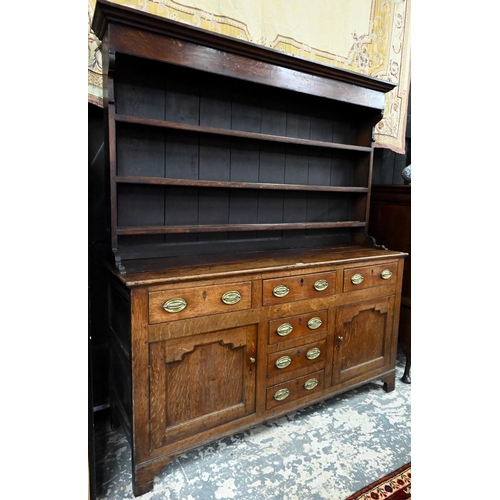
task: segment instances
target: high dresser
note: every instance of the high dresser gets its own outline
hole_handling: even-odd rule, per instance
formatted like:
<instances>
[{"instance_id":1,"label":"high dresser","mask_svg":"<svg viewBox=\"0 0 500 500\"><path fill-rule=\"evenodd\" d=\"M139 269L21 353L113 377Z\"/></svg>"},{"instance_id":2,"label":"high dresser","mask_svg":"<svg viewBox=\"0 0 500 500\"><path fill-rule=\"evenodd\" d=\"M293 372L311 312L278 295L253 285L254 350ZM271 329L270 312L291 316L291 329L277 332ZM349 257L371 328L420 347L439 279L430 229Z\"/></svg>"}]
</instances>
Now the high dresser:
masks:
<instances>
[{"instance_id":1,"label":"high dresser","mask_svg":"<svg viewBox=\"0 0 500 500\"><path fill-rule=\"evenodd\" d=\"M395 388L395 362L405 253L381 247L366 231L370 204L373 153L372 130L383 114L385 95L394 84L297 58L104 1L98 0L92 28L102 42L108 181L103 190L108 201L109 258L104 262L109 278L107 306L110 354L110 405L114 425L122 425L132 447L133 490L137 497L153 488L155 476L176 456L217 439L228 436L378 379L388 392Z\"/></svg>"}]
</instances>

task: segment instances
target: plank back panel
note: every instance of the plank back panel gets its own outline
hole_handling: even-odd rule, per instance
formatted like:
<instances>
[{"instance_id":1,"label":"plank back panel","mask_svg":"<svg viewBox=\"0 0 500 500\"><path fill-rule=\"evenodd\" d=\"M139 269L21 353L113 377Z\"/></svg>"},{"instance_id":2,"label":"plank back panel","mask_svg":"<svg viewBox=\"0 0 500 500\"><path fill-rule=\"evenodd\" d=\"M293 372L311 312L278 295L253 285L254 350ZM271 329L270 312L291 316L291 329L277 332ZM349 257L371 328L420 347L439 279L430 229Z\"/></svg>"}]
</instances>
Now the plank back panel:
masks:
<instances>
[{"instance_id":1,"label":"plank back panel","mask_svg":"<svg viewBox=\"0 0 500 500\"><path fill-rule=\"evenodd\" d=\"M304 140L345 143L355 145L359 134L357 124L373 115L373 109L358 110L358 106L326 100L319 97L183 67L118 54L115 73L115 96L117 113L138 118L137 123L118 123L116 134L117 175L200 181L255 183L256 189L217 187L143 185L119 184L117 190L117 227L140 227L209 225L219 228L213 232L119 236L120 243L128 245L141 242L161 244L185 251L185 245L213 243L214 248L229 241L259 241L262 247L276 247L276 238L289 241L339 234L343 242L350 230L269 228L265 231L223 231L222 225L302 223L362 220L366 218L366 194L340 193L299 190L295 186L368 187L371 164L371 153L265 141L243 135L249 133ZM158 127L142 119L151 119L216 129L216 133ZM260 183L295 185L293 190L258 190ZM224 136L225 129L241 132L241 137Z\"/></svg>"}]
</instances>

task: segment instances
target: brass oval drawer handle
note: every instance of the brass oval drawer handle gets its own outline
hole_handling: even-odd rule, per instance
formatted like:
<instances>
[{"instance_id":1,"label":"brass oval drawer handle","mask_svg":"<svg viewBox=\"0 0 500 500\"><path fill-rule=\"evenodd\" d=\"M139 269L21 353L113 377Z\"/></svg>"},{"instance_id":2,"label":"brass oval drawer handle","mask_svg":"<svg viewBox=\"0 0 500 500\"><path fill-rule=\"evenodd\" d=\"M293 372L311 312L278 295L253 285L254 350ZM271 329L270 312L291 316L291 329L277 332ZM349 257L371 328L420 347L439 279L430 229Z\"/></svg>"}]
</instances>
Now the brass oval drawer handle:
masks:
<instances>
[{"instance_id":1,"label":"brass oval drawer handle","mask_svg":"<svg viewBox=\"0 0 500 500\"><path fill-rule=\"evenodd\" d=\"M327 281L323 279L319 279L321 280L316 281L313 286L314 286L315 290L320 291L326 290L327 289L329 285Z\"/></svg>"},{"instance_id":2,"label":"brass oval drawer handle","mask_svg":"<svg viewBox=\"0 0 500 500\"><path fill-rule=\"evenodd\" d=\"M283 285L277 285L273 290L273 295L279 298L284 297L288 294L290 290L289 289L287 286Z\"/></svg>"},{"instance_id":3,"label":"brass oval drawer handle","mask_svg":"<svg viewBox=\"0 0 500 500\"><path fill-rule=\"evenodd\" d=\"M382 279L386 280L392 277L392 272L388 269L386 269L382 271L380 275Z\"/></svg>"},{"instance_id":4,"label":"brass oval drawer handle","mask_svg":"<svg viewBox=\"0 0 500 500\"><path fill-rule=\"evenodd\" d=\"M358 273L351 277L351 282L355 285L357 285L361 283L364 279L363 275Z\"/></svg>"},{"instance_id":5,"label":"brass oval drawer handle","mask_svg":"<svg viewBox=\"0 0 500 500\"><path fill-rule=\"evenodd\" d=\"M287 398L290 394L290 390L287 388L282 388L284 389L279 389L273 396L276 401L281 401Z\"/></svg>"},{"instance_id":6,"label":"brass oval drawer handle","mask_svg":"<svg viewBox=\"0 0 500 500\"><path fill-rule=\"evenodd\" d=\"M281 325L277 328L276 333L280 336L285 336L289 335L292 331L293 330L293 326L291 324L287 323Z\"/></svg>"},{"instance_id":7,"label":"brass oval drawer handle","mask_svg":"<svg viewBox=\"0 0 500 500\"><path fill-rule=\"evenodd\" d=\"M319 383L318 379L315 378L311 378L304 383L304 388L307 390L311 390L315 388Z\"/></svg>"},{"instance_id":8,"label":"brass oval drawer handle","mask_svg":"<svg viewBox=\"0 0 500 500\"><path fill-rule=\"evenodd\" d=\"M179 312L183 310L187 307L187 301L181 298L174 298L165 302L162 307L167 312L171 313L175 313Z\"/></svg>"},{"instance_id":9,"label":"brass oval drawer handle","mask_svg":"<svg viewBox=\"0 0 500 500\"><path fill-rule=\"evenodd\" d=\"M222 302L228 305L232 305L238 303L241 299L242 298L241 294L237 291L230 291L225 293L224 293L221 298Z\"/></svg>"},{"instance_id":10,"label":"brass oval drawer handle","mask_svg":"<svg viewBox=\"0 0 500 500\"><path fill-rule=\"evenodd\" d=\"M315 359L320 356L321 352L321 351L319 348L315 347L313 348L311 348L306 354L307 359L311 360Z\"/></svg>"},{"instance_id":11,"label":"brass oval drawer handle","mask_svg":"<svg viewBox=\"0 0 500 500\"><path fill-rule=\"evenodd\" d=\"M287 367L291 364L292 360L289 356L283 356L276 360L275 365L278 369L283 369Z\"/></svg>"},{"instance_id":12,"label":"brass oval drawer handle","mask_svg":"<svg viewBox=\"0 0 500 500\"><path fill-rule=\"evenodd\" d=\"M313 330L319 328L322 324L322 320L318 317L314 317L310 319L307 324L308 328L309 328Z\"/></svg>"}]
</instances>

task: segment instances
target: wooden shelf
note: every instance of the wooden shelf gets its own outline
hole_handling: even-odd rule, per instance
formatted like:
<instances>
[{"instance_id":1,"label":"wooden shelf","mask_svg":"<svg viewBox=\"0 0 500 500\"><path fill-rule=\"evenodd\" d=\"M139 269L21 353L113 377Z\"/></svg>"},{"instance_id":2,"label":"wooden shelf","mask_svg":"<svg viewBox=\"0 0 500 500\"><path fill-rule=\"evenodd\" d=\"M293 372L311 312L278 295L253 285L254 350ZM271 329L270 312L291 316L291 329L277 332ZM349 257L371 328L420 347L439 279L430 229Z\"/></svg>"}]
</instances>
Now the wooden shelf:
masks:
<instances>
[{"instance_id":1,"label":"wooden shelf","mask_svg":"<svg viewBox=\"0 0 500 500\"><path fill-rule=\"evenodd\" d=\"M297 184L265 183L230 181L199 180L185 179L178 179L157 177L135 176L116 176L116 182L120 184L133 184L154 185L179 186L217 188L258 189L273 190L310 191L321 192L367 193L369 189L364 187L342 186L309 185Z\"/></svg>"},{"instance_id":2,"label":"wooden shelf","mask_svg":"<svg viewBox=\"0 0 500 500\"><path fill-rule=\"evenodd\" d=\"M322 148L347 150L361 152L371 152L373 148L369 147L320 141L267 134L256 133L202 126L159 120L142 118L126 115L116 114L113 119L118 122L162 128L223 136L281 143Z\"/></svg>"},{"instance_id":3,"label":"wooden shelf","mask_svg":"<svg viewBox=\"0 0 500 500\"><path fill-rule=\"evenodd\" d=\"M340 222L327 222L313 223L309 222L299 223L254 224L233 224L211 225L190 225L168 226L121 227L117 227L117 235L144 235L186 233L200 233L215 232L238 231L255 231L278 230L291 230L341 228L365 227L366 223L358 221L344 221Z\"/></svg>"}]
</instances>

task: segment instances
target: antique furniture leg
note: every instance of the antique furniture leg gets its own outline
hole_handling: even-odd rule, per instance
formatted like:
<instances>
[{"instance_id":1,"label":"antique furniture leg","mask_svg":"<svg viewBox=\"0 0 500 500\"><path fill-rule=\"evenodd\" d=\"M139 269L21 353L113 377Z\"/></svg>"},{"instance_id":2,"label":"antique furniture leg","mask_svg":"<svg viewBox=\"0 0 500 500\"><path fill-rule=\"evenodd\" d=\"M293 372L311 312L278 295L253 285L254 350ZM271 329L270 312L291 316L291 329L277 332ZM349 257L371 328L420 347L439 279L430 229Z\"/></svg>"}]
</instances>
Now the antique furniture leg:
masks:
<instances>
[{"instance_id":1,"label":"antique furniture leg","mask_svg":"<svg viewBox=\"0 0 500 500\"><path fill-rule=\"evenodd\" d=\"M140 496L152 490L154 486L154 479L156 475L163 470L174 457L162 457L161 459L154 462L150 462L146 465L133 466L132 474L133 490L135 496Z\"/></svg>"},{"instance_id":2,"label":"antique furniture leg","mask_svg":"<svg viewBox=\"0 0 500 500\"><path fill-rule=\"evenodd\" d=\"M401 379L402 382L409 384L411 383L410 368L411 370L411 346L405 343L401 343L402 348L404 353L406 357L406 361L404 373L403 377Z\"/></svg>"},{"instance_id":3,"label":"antique furniture leg","mask_svg":"<svg viewBox=\"0 0 500 500\"><path fill-rule=\"evenodd\" d=\"M154 486L154 479L155 475L152 473L148 474L144 474L134 473L133 476L133 492L136 497L144 494L152 490Z\"/></svg>"},{"instance_id":4,"label":"antique furniture leg","mask_svg":"<svg viewBox=\"0 0 500 500\"><path fill-rule=\"evenodd\" d=\"M384 390L387 392L392 392L395 388L395 372L394 372L390 375L389 375L382 379L383 383Z\"/></svg>"}]
</instances>

